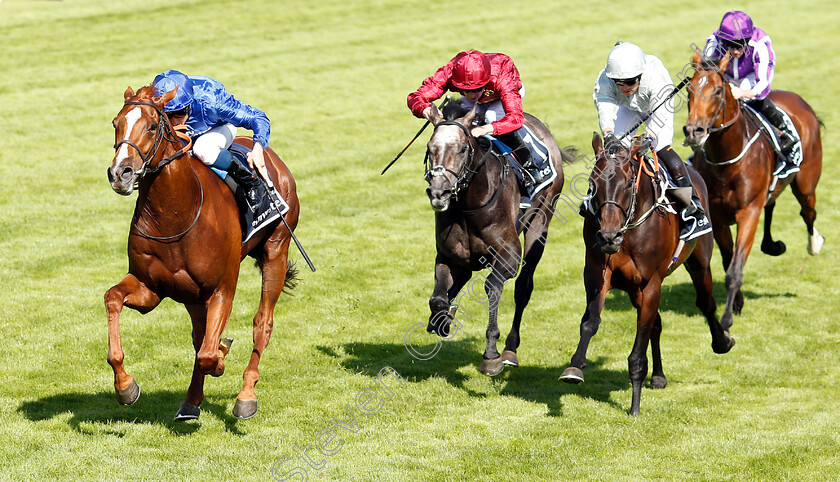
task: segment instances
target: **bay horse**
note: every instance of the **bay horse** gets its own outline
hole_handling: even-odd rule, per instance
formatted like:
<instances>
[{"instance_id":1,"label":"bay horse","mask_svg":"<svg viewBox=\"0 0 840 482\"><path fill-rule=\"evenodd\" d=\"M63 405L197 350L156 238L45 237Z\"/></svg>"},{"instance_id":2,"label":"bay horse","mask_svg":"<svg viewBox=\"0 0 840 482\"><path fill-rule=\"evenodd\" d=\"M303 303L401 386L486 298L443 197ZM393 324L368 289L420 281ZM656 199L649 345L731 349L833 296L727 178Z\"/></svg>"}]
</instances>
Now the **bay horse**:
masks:
<instances>
[{"instance_id":1,"label":"bay horse","mask_svg":"<svg viewBox=\"0 0 840 482\"><path fill-rule=\"evenodd\" d=\"M634 143L631 150L623 147L616 153L605 153L602 138L595 132L591 143L597 159L590 178L590 209L585 212L583 235L585 246L584 284L586 295L586 307L580 325L580 341L569 365L561 375L561 380L568 383L580 383L584 381L582 369L586 366L586 353L590 340L598 330L607 292L615 287L627 292L637 312L637 330L632 350L628 358L629 374L632 386L631 415L639 415L641 389L647 375L647 348L650 343L653 360L651 388L663 388L668 384L662 368L660 349L661 321L659 306L663 279L684 263L696 291L696 304L707 320L711 334L713 351L720 354L728 352L736 342L721 326L717 318L710 263L714 245L711 232L684 243L679 240L680 230L678 215L665 210L661 186L641 170L640 143ZM707 206L707 195L703 181L691 167L687 166L691 180L703 206Z\"/></svg>"},{"instance_id":2,"label":"bay horse","mask_svg":"<svg viewBox=\"0 0 840 482\"><path fill-rule=\"evenodd\" d=\"M530 114L525 113L525 123L549 149L557 175L550 185L537 194L529 209L520 215L520 190L510 163L484 143L476 140L469 132L476 115L475 106L467 113L458 103L446 106L446 119L433 104L431 119L435 131L427 144L428 166L425 177L429 185L426 193L435 212L436 235L435 286L429 302L431 313L427 330L443 337L450 336L450 327L458 307L453 301L475 271L489 267L493 270L484 283L489 311L486 345L479 371L490 377L499 374L505 365L518 366L517 348L520 342L519 330L523 312L530 299L533 288L533 275L543 253L549 224L553 215L553 203L564 185L562 162L574 160L574 155L558 147L548 128ZM505 282L516 275L521 265L521 271L515 284L515 312L512 325L501 356L496 346L500 333L497 318L498 305ZM524 230L524 257L519 235Z\"/></svg>"},{"instance_id":3,"label":"bay horse","mask_svg":"<svg viewBox=\"0 0 840 482\"><path fill-rule=\"evenodd\" d=\"M780 181L771 189L775 159L773 146L767 135L759 135L759 122L734 97L723 73L731 60L727 54L717 65L695 53L693 61L696 70L689 85L688 103L689 113L684 129L687 144L695 148L694 165L708 185L710 201L710 214L715 239L719 247L726 276L727 299L721 322L726 330L733 324L733 313L739 314L744 304L741 288L744 268L752 246L762 208L764 208L764 236L761 246L763 252L777 257L787 250L783 241L773 241L771 233L772 216L776 200L788 183L801 207L800 214L806 225L808 236L808 253L817 255L826 239L814 228L816 197L815 190L821 173L822 151L820 130L821 122L812 109L798 94L775 90L768 94L773 103L789 115L801 137L803 156L799 172ZM734 245L730 227L733 223L737 225L737 235Z\"/></svg>"},{"instance_id":4,"label":"bay horse","mask_svg":"<svg viewBox=\"0 0 840 482\"><path fill-rule=\"evenodd\" d=\"M128 274L104 294L109 330L108 362L113 368L118 402L124 405L134 404L141 394L138 384L124 369L124 353L120 342L119 317L124 306L146 314L167 297L183 304L191 317L193 345L196 353L192 377L185 400L177 412L175 420L195 419L200 415L205 375L220 376L225 371L224 358L230 347L230 339L220 340L230 316L241 262L247 254L255 259L262 272L262 289L259 308L253 321L253 349L233 411L234 417L246 419L257 413L256 384L260 378L258 364L272 332L274 308L284 287L293 287L296 272L287 259L291 233L280 221L262 230L243 246L239 212L232 192L220 177L187 152L179 139L186 136L175 129L161 109L175 94L175 90L156 97L152 86L146 86L134 93L130 87L124 92L124 104L114 121L116 154L107 173L112 189L121 195L130 195L137 185L138 197L128 236ZM299 207L295 182L290 172L274 151L265 149L267 167L278 191L291 207L285 216L292 231L298 223ZM252 147L251 138L237 137L235 142Z\"/></svg>"}]
</instances>

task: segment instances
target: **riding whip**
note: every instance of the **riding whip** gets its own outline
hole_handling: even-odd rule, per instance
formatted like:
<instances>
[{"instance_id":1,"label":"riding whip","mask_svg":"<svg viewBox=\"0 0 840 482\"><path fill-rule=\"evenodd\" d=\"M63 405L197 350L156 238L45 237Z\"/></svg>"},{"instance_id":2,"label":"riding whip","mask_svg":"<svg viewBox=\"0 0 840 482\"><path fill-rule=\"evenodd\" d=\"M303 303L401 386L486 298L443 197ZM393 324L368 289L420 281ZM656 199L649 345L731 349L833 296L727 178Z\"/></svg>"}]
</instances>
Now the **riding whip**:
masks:
<instances>
[{"instance_id":1,"label":"riding whip","mask_svg":"<svg viewBox=\"0 0 840 482\"><path fill-rule=\"evenodd\" d=\"M644 123L653 115L655 111L661 107L677 94L682 88L690 82L691 78L685 77L663 101L648 113L644 118L640 120L631 128L624 133L619 140L622 140L629 135L631 135Z\"/></svg>"},{"instance_id":2,"label":"riding whip","mask_svg":"<svg viewBox=\"0 0 840 482\"><path fill-rule=\"evenodd\" d=\"M312 272L316 272L316 268L310 259L299 241L283 215L278 208L278 212L283 223L289 231L292 238ZM267 174L264 178L270 194L278 205L284 204L283 200L279 196L271 179Z\"/></svg>"},{"instance_id":3,"label":"riding whip","mask_svg":"<svg viewBox=\"0 0 840 482\"><path fill-rule=\"evenodd\" d=\"M391 167L412 144L422 133L430 123L428 119L425 123L415 136L382 171L381 174L382 175ZM447 96L440 105L438 109L442 109L446 103L451 99Z\"/></svg>"}]
</instances>

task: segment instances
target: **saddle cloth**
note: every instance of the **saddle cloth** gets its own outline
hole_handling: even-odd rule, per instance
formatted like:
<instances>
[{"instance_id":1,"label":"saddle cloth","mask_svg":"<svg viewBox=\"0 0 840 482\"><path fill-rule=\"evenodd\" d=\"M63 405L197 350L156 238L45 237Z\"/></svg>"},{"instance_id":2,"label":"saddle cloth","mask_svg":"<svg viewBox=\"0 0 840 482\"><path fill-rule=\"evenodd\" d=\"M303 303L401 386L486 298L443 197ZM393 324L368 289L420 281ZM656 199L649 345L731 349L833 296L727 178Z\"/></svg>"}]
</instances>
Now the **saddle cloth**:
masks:
<instances>
[{"instance_id":1,"label":"saddle cloth","mask_svg":"<svg viewBox=\"0 0 840 482\"><path fill-rule=\"evenodd\" d=\"M521 192L520 209L526 209L530 207L533 200L537 194L551 184L558 175L548 148L527 126L523 125L519 131L523 141L530 152L532 158L544 181L538 185L525 187L523 169L514 155L511 148L495 137L489 136L495 149L509 162L515 172Z\"/></svg>"},{"instance_id":2,"label":"saddle cloth","mask_svg":"<svg viewBox=\"0 0 840 482\"><path fill-rule=\"evenodd\" d=\"M280 218L284 214L289 211L290 206L275 189L270 189L261 177L257 176L263 184L270 199L270 203L263 203L260 211L256 212L251 211L245 198L245 191L224 171L211 167L217 173L222 176L226 184L232 191L236 200L239 211L244 244L248 241L258 232ZM251 149L233 142L229 149L233 155L239 159L244 166L248 166L247 156Z\"/></svg>"},{"instance_id":3,"label":"saddle cloth","mask_svg":"<svg viewBox=\"0 0 840 482\"><path fill-rule=\"evenodd\" d=\"M801 137L795 126L787 113L776 105L776 110L781 114L787 131L795 140L795 144L791 149L788 157L789 161L793 163L798 167L802 161L803 155L802 148ZM770 133L769 137L774 145L774 149L777 154L780 152L780 142L775 130L770 124L764 116L747 104L741 106L748 109L762 124L765 128L766 132Z\"/></svg>"}]
</instances>

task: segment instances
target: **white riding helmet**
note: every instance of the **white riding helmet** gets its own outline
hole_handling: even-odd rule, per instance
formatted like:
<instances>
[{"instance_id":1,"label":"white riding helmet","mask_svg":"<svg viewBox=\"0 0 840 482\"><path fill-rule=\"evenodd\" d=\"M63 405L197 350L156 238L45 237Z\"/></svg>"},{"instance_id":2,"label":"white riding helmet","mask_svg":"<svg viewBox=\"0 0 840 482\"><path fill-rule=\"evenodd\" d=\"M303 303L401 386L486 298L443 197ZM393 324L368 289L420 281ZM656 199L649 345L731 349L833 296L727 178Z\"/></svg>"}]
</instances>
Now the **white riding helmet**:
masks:
<instances>
[{"instance_id":1,"label":"white riding helmet","mask_svg":"<svg viewBox=\"0 0 840 482\"><path fill-rule=\"evenodd\" d=\"M642 74L645 67L645 55L641 48L632 43L626 42L620 42L612 48L609 54L606 65L606 77L613 79L628 79L636 77Z\"/></svg>"}]
</instances>

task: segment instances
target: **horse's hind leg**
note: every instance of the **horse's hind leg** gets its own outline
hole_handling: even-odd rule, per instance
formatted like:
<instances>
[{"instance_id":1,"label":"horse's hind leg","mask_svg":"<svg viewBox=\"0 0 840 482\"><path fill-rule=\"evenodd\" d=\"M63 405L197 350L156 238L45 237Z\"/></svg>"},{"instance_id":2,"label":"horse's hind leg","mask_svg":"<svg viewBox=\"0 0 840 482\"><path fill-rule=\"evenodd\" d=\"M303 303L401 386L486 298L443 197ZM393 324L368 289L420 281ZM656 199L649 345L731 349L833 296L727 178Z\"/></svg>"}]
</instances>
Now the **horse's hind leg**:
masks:
<instances>
[{"instance_id":1,"label":"horse's hind leg","mask_svg":"<svg viewBox=\"0 0 840 482\"><path fill-rule=\"evenodd\" d=\"M179 408L174 418L175 421L183 421L197 419L200 414L199 406L203 401L205 397L203 391L204 383L206 374L201 372L197 357L195 357L191 380L185 400ZM206 305L202 304L185 305L185 306L191 318L193 346L196 353L200 350L202 344L205 336L207 316L207 310Z\"/></svg>"},{"instance_id":2,"label":"horse's hind leg","mask_svg":"<svg viewBox=\"0 0 840 482\"><path fill-rule=\"evenodd\" d=\"M511 248L504 248L498 247L492 270L485 282L485 289L487 294L489 315L486 336L487 343L480 368L481 373L490 376L495 376L503 370L504 364L496 346L500 333L498 325L498 307L501 299L504 283L515 275L519 265L518 238L514 237L516 253L513 253Z\"/></svg>"},{"instance_id":3,"label":"horse's hind leg","mask_svg":"<svg viewBox=\"0 0 840 482\"><path fill-rule=\"evenodd\" d=\"M800 214L806 225L809 238L807 248L810 255L818 255L825 241L825 237L817 231L814 225L816 217L816 209L815 211L816 199L815 189L819 176L819 171L815 174L809 170L795 174L796 176L790 187L801 207Z\"/></svg>"},{"instance_id":4,"label":"horse's hind leg","mask_svg":"<svg viewBox=\"0 0 840 482\"><path fill-rule=\"evenodd\" d=\"M515 306L515 311L511 330L506 339L505 349L502 354L502 360L505 365L518 366L518 357L516 351L520 343L520 326L523 313L530 300L534 286L533 279L535 270L541 258L545 248L545 232L538 240L529 229L526 233L526 252L519 276L516 281L514 294Z\"/></svg>"},{"instance_id":5,"label":"horse's hind leg","mask_svg":"<svg viewBox=\"0 0 840 482\"><path fill-rule=\"evenodd\" d=\"M255 391L255 386L260 379L259 364L261 357L269 342L273 327L273 320L274 310L279 297L283 290L290 269L288 265L288 251L291 238L287 237L278 242L270 240L266 243L261 260L262 278L262 289L259 307L253 321L253 335L254 347L248 364L243 375L243 384L235 404L233 411L234 416L241 419L247 419L253 417L257 412L257 397Z\"/></svg>"},{"instance_id":6,"label":"horse's hind leg","mask_svg":"<svg viewBox=\"0 0 840 482\"><path fill-rule=\"evenodd\" d=\"M140 397L140 389L133 376L127 374L123 367L124 355L121 344L119 322L119 317L123 307L127 306L145 314L150 311L159 304L161 300L159 296L150 290L133 275L128 274L116 285L105 292L104 299L108 317L109 338L108 363L112 366L115 378L114 385L119 403L125 405L133 404Z\"/></svg>"},{"instance_id":7,"label":"horse's hind leg","mask_svg":"<svg viewBox=\"0 0 840 482\"><path fill-rule=\"evenodd\" d=\"M707 235L700 238L694 250L686 261L685 266L692 280L696 294L696 305L707 320L712 338L712 347L714 352L719 354L726 353L734 346L735 341L721 325L716 315L716 301L713 295L713 283L710 265L710 260L713 248L713 240Z\"/></svg>"},{"instance_id":8,"label":"horse's hind leg","mask_svg":"<svg viewBox=\"0 0 840 482\"><path fill-rule=\"evenodd\" d=\"M773 240L771 232L771 228L773 213L775 206L775 200L773 200L764 207L764 234L761 246L761 250L762 252L771 256L778 256L782 254L786 251L786 246L784 242L780 240L776 241Z\"/></svg>"}]
</instances>

